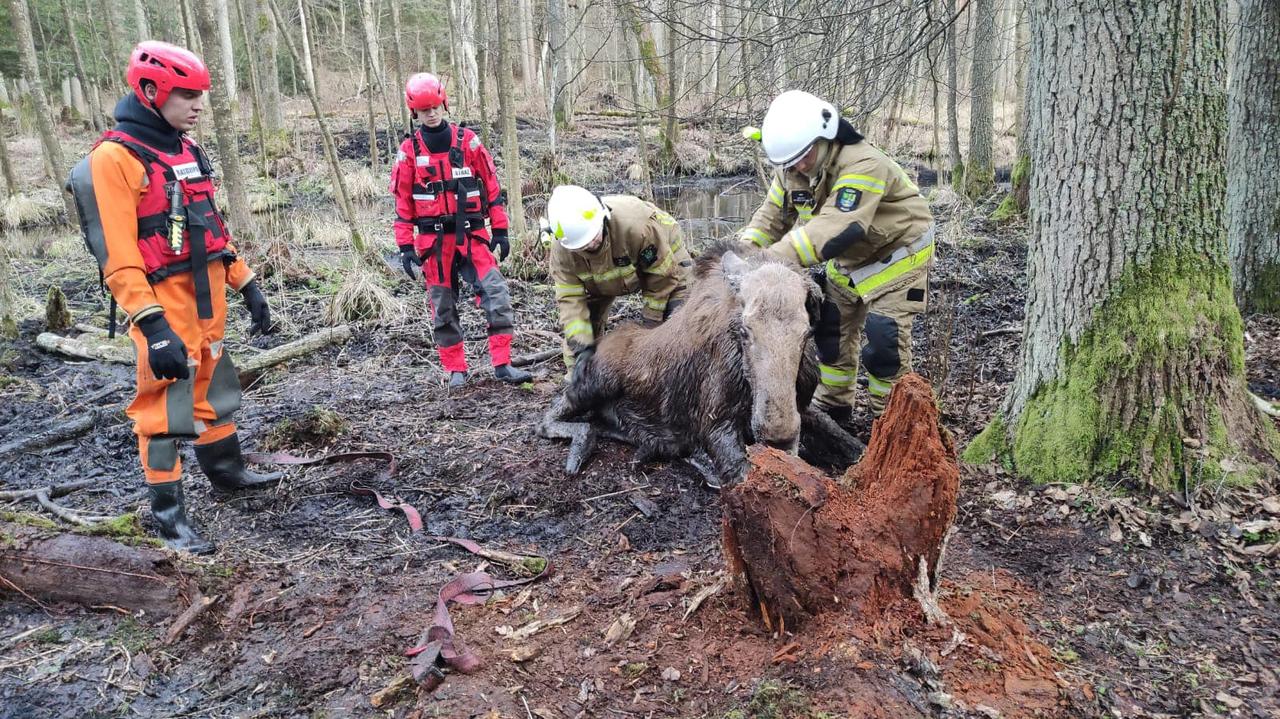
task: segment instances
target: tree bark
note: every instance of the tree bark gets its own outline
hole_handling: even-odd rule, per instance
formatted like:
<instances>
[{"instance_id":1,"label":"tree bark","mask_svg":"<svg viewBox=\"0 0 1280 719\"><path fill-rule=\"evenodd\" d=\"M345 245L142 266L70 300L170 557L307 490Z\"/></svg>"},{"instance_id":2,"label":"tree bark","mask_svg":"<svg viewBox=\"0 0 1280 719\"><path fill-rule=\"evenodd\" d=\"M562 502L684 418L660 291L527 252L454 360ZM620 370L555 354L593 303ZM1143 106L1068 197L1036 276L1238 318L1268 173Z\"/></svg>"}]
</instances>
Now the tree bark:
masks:
<instances>
[{"instance_id":1,"label":"tree bark","mask_svg":"<svg viewBox=\"0 0 1280 719\"><path fill-rule=\"evenodd\" d=\"M1163 491L1218 480L1245 482L1260 471L1254 462L1274 462L1280 441L1250 401L1244 378L1242 321L1232 297L1226 253L1223 182L1226 132L1225 60L1226 16L1223 0L1188 0L1183 3L1112 4L1086 0L1033 0L1031 7L1033 82L1029 134L1032 161L1028 293L1020 367L1000 415L965 453L973 460L999 454L1021 474L1039 481L1077 482L1096 477L1123 477Z\"/></svg>"},{"instance_id":2,"label":"tree bark","mask_svg":"<svg viewBox=\"0 0 1280 719\"><path fill-rule=\"evenodd\" d=\"M565 60L568 54L566 26L567 20L565 0L546 0L546 19L548 43L547 51L548 57L545 73L554 123L562 127L568 124L571 118L572 108L568 86L567 64Z\"/></svg>"},{"instance_id":3,"label":"tree bark","mask_svg":"<svg viewBox=\"0 0 1280 719\"><path fill-rule=\"evenodd\" d=\"M53 122L53 117L40 72L32 32L28 0L10 0L10 13L18 44L17 50L22 73L27 82L34 107L35 120L42 145L46 171L49 177L60 185L68 169ZM69 193L60 193L63 197L68 219L73 225L78 219Z\"/></svg>"},{"instance_id":4,"label":"tree bark","mask_svg":"<svg viewBox=\"0 0 1280 719\"><path fill-rule=\"evenodd\" d=\"M488 50L490 34L487 3L483 0L476 0L474 5L475 9L477 41L478 85L478 95L477 99L480 118L480 135L483 143L488 146L490 142L491 128L487 102L488 80L490 73L491 57Z\"/></svg>"},{"instance_id":5,"label":"tree bark","mask_svg":"<svg viewBox=\"0 0 1280 719\"><path fill-rule=\"evenodd\" d=\"M964 175L964 191L968 197L975 200L990 192L994 185L993 145L994 131L994 102L997 38L996 19L997 15L994 0L974 0L972 4L972 19L974 44L970 86L971 104L969 147L969 156Z\"/></svg>"},{"instance_id":6,"label":"tree bark","mask_svg":"<svg viewBox=\"0 0 1280 719\"><path fill-rule=\"evenodd\" d=\"M66 0L59 0L59 7L62 20L67 30L71 48L73 61L76 73L86 94L88 93L92 81L87 71L77 32ZM94 132L102 132L105 128L99 109L95 106L85 110ZM91 106L95 103L85 103Z\"/></svg>"},{"instance_id":7,"label":"tree bark","mask_svg":"<svg viewBox=\"0 0 1280 719\"><path fill-rule=\"evenodd\" d=\"M2 105L0 108L0 173L4 177L6 196L11 197L18 193L18 181L7 146L8 122L4 114Z\"/></svg>"},{"instance_id":8,"label":"tree bark","mask_svg":"<svg viewBox=\"0 0 1280 719\"><path fill-rule=\"evenodd\" d=\"M1271 0L1241 0L1238 38L1232 53L1228 115L1227 224L1237 303L1244 312L1280 313L1280 56L1276 51L1276 42L1280 35L1280 5Z\"/></svg>"},{"instance_id":9,"label":"tree bark","mask_svg":"<svg viewBox=\"0 0 1280 719\"><path fill-rule=\"evenodd\" d=\"M372 48L368 60L372 69L372 75L376 77L382 75L382 65L377 50L381 45L379 41L375 19L375 5L374 0L360 0L362 34L367 48Z\"/></svg>"},{"instance_id":10,"label":"tree bark","mask_svg":"<svg viewBox=\"0 0 1280 719\"><path fill-rule=\"evenodd\" d=\"M645 113L642 106L640 74L644 69L636 63L627 63L626 71L631 98L634 109L634 120L636 135L637 165L640 171L640 176L638 180L644 185L647 196L652 196L652 180L649 162L649 154L645 124ZM623 31L628 40L627 51L629 54L634 40L638 50L639 38L632 32Z\"/></svg>"},{"instance_id":11,"label":"tree bark","mask_svg":"<svg viewBox=\"0 0 1280 719\"><path fill-rule=\"evenodd\" d=\"M462 104L467 105L474 100L478 92L478 77L476 57L475 26L465 0L448 0L450 19L457 42L452 45L457 69L457 87L461 95ZM438 72L437 68L432 68L432 72ZM508 48L508 53L514 49Z\"/></svg>"},{"instance_id":12,"label":"tree bark","mask_svg":"<svg viewBox=\"0 0 1280 719\"><path fill-rule=\"evenodd\" d=\"M510 235L518 241L522 241L526 230L523 212L522 177L516 128L516 115L513 91L514 79L510 52L514 49L510 35L511 16L513 0L497 0L495 21L498 31L498 90L503 126L503 155L505 175L503 183L508 194L507 210L510 222Z\"/></svg>"},{"instance_id":13,"label":"tree bark","mask_svg":"<svg viewBox=\"0 0 1280 719\"><path fill-rule=\"evenodd\" d=\"M252 118L253 128L256 135L259 158L259 174L266 174L268 167L268 160L262 113L260 91L260 83L257 64L251 56L247 64L249 77L249 89L252 111ZM246 48L255 47L256 37L246 16L246 8L244 0L235 0L237 17Z\"/></svg>"},{"instance_id":14,"label":"tree bark","mask_svg":"<svg viewBox=\"0 0 1280 719\"><path fill-rule=\"evenodd\" d=\"M956 18L948 23L946 29L947 62L948 66L947 115L949 135L949 146L951 161L951 181L953 188L958 189L963 180L964 164L959 142L958 105L958 89L959 64L956 27L958 9L962 0L943 0L944 8L949 7L948 15Z\"/></svg>"},{"instance_id":15,"label":"tree bark","mask_svg":"<svg viewBox=\"0 0 1280 719\"><path fill-rule=\"evenodd\" d=\"M217 26L217 34L216 39L201 32L203 46L209 48L218 47L220 51L225 85L222 90L226 95L231 108L235 109L238 97L237 86L237 79L234 60L231 26L229 15L229 0L216 0L214 9Z\"/></svg>"},{"instance_id":16,"label":"tree bark","mask_svg":"<svg viewBox=\"0 0 1280 719\"><path fill-rule=\"evenodd\" d=\"M532 5L529 0L518 0L514 9L518 32L518 41L522 83L524 87L526 96L538 90L537 84L533 46Z\"/></svg>"},{"instance_id":17,"label":"tree bark","mask_svg":"<svg viewBox=\"0 0 1280 719\"><path fill-rule=\"evenodd\" d=\"M252 6L251 17L254 24L255 44L258 55L262 118L265 134L271 136L279 133L284 125L278 67L279 24L268 5L271 0L246 0L246 9ZM308 84L313 90L315 86Z\"/></svg>"},{"instance_id":18,"label":"tree bark","mask_svg":"<svg viewBox=\"0 0 1280 719\"><path fill-rule=\"evenodd\" d=\"M400 9L398 2L390 2L391 13L394 60L396 95L399 96L404 90L406 83L404 72L404 60L402 51ZM401 107L400 112L405 111Z\"/></svg>"},{"instance_id":19,"label":"tree bark","mask_svg":"<svg viewBox=\"0 0 1280 719\"><path fill-rule=\"evenodd\" d=\"M117 14L117 3L112 0L106 0L98 4L105 27L105 36L107 44L107 65L112 68L124 68L129 56L129 52L123 49L123 44L119 21ZM119 87L119 81L113 79L114 84ZM116 72L122 77L123 73Z\"/></svg>"},{"instance_id":20,"label":"tree bark","mask_svg":"<svg viewBox=\"0 0 1280 719\"><path fill-rule=\"evenodd\" d=\"M212 108L215 141L223 178L222 189L227 195L231 224L237 248L241 254L253 256L254 236L246 190L246 183L239 152L237 123L230 95L225 89L234 82L223 65L223 56L215 51L205 58L211 76L211 89L208 94ZM205 47L217 47L222 29L215 15L215 4L222 5L221 10L225 10L225 0L195 0L194 6L196 25Z\"/></svg>"},{"instance_id":21,"label":"tree bark","mask_svg":"<svg viewBox=\"0 0 1280 719\"><path fill-rule=\"evenodd\" d=\"M315 87L314 65L311 53L311 41L307 22L305 21L306 15L305 0L298 0L297 5L300 18L305 18L299 23L302 34L302 59L303 71L307 81L312 87Z\"/></svg>"},{"instance_id":22,"label":"tree bark","mask_svg":"<svg viewBox=\"0 0 1280 719\"><path fill-rule=\"evenodd\" d=\"M152 34L146 11L145 0L135 0L134 5L136 27L139 41L152 39Z\"/></svg>"}]
</instances>

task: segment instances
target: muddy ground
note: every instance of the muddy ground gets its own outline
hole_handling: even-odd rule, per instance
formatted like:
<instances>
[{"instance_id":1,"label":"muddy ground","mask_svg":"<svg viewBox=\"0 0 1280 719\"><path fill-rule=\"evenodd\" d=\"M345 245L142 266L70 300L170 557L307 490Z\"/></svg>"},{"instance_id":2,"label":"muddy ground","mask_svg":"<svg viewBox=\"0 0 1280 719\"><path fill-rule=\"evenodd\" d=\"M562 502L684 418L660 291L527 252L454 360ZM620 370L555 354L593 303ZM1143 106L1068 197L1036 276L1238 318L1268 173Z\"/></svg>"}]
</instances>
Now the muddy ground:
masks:
<instances>
[{"instance_id":1,"label":"muddy ground","mask_svg":"<svg viewBox=\"0 0 1280 719\"><path fill-rule=\"evenodd\" d=\"M400 277L387 283L407 309L401 318L356 325L354 340L269 372L247 391L238 422L250 446L316 456L333 451L389 449L400 462L394 478L381 480L377 461L291 470L277 488L228 500L214 497L197 469L186 483L195 518L221 547L213 558L190 560L216 604L171 645L162 640L169 623L108 607L40 606L0 589L0 717L254 716L311 717L912 717L1279 716L1280 598L1274 489L1231 494L1207 487L1191 498L1153 497L1126 486L1029 486L996 467L964 467L957 520L942 570L941 604L954 624L928 627L918 605L906 601L875 622L833 615L793 633L768 631L724 582L718 497L679 465L632 466L628 449L606 443L581 477L564 476L565 446L534 437L531 426L557 390L563 368L555 359L534 365L535 382L519 388L489 378L479 313L463 311L475 375L469 387L448 393L437 365L420 288ZM103 306L88 256L66 232L32 235L19 264L19 288L32 312L18 340L0 345L0 444L94 409L102 419L90 435L2 460L0 486L9 490L91 477L97 484L59 500L67 507L103 514L147 513L132 435L122 411L130 396L130 368L63 359L34 348L40 304L49 283L65 290L76 320L102 324ZM941 190L934 209L944 224L928 314L916 328L917 364L940 396L944 423L961 445L983 427L1015 373L1024 290L1025 231L1018 224L996 227L984 219L993 205L971 209ZM459 634L485 661L474 675L451 674L433 694L407 690L378 695L407 673L404 654L430 620L437 590L450 578L482 562L454 546L411 534L404 518L348 491L353 480L372 482L418 507L430 534L467 537L488 547L543 556L555 566L550 578L452 612ZM233 304L230 350L240 358L319 328L339 249L303 246L318 281L275 280L270 295L284 327L278 335L245 341L248 316ZM518 317L517 355L556 346L552 293L541 283L512 281ZM1280 322L1259 316L1248 323L1250 381L1259 394L1280 395ZM369 223L390 217L389 201L375 200L361 211ZM305 211L284 210L263 222L279 228ZM525 639L515 638L535 620L553 624ZM3 511L36 514L35 504L14 503ZM624 301L619 319L639 314L635 303ZM491 563L488 572L512 577L509 567ZM752 185L748 175L720 187Z\"/></svg>"}]
</instances>

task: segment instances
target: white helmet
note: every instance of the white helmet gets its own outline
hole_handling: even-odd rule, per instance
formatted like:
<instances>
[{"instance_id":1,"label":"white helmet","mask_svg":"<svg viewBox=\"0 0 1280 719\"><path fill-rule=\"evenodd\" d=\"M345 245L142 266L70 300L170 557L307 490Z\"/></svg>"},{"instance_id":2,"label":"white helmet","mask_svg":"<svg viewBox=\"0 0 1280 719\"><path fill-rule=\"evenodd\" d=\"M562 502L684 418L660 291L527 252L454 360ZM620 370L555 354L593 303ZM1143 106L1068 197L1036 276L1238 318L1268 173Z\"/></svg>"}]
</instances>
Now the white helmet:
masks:
<instances>
[{"instance_id":1,"label":"white helmet","mask_svg":"<svg viewBox=\"0 0 1280 719\"><path fill-rule=\"evenodd\" d=\"M835 106L809 93L798 90L789 90L776 97L771 104L762 124L761 137L765 153L771 163L783 169L790 168L802 159L817 139L832 139L836 137L840 118Z\"/></svg>"},{"instance_id":2,"label":"white helmet","mask_svg":"<svg viewBox=\"0 0 1280 719\"><path fill-rule=\"evenodd\" d=\"M582 187L573 185L561 185L554 189L548 201L546 210L550 233L567 250L577 250L586 247L601 233L604 221L611 214L596 195Z\"/></svg>"}]
</instances>

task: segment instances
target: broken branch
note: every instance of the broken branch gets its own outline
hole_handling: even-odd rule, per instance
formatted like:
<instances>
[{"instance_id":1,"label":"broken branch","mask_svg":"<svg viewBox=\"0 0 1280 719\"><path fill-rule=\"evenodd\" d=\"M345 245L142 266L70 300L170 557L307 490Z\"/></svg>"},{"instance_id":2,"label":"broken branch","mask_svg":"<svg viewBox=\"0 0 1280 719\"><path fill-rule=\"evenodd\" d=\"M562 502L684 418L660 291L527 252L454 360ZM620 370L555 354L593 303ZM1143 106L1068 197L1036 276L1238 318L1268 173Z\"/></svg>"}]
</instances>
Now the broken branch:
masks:
<instances>
[{"instance_id":1,"label":"broken branch","mask_svg":"<svg viewBox=\"0 0 1280 719\"><path fill-rule=\"evenodd\" d=\"M86 432L96 424L98 417L96 412L90 411L64 423L56 426L42 433L13 441L0 447L0 456L8 454L46 447L65 440L76 437Z\"/></svg>"},{"instance_id":2,"label":"broken branch","mask_svg":"<svg viewBox=\"0 0 1280 719\"><path fill-rule=\"evenodd\" d=\"M242 361L238 361L239 376L242 386L249 384L267 369L291 360L299 358L332 344L340 344L349 341L353 335L349 325L340 325L335 327L323 329L305 336L297 340L284 344Z\"/></svg>"},{"instance_id":3,"label":"broken branch","mask_svg":"<svg viewBox=\"0 0 1280 719\"><path fill-rule=\"evenodd\" d=\"M135 361L133 348L125 348L103 342L96 342L83 338L71 338L47 332L37 335L36 344L47 351L58 353L81 359L101 361L127 365L133 365Z\"/></svg>"}]
</instances>

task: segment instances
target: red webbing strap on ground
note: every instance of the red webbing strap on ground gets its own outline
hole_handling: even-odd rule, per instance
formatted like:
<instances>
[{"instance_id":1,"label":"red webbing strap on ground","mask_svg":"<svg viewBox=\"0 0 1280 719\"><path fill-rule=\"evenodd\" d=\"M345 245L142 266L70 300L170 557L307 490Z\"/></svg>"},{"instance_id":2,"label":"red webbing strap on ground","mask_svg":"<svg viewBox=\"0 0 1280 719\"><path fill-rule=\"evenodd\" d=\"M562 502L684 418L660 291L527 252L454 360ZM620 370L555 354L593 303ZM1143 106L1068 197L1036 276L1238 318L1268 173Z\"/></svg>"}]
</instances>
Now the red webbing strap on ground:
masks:
<instances>
[{"instance_id":1,"label":"red webbing strap on ground","mask_svg":"<svg viewBox=\"0 0 1280 719\"><path fill-rule=\"evenodd\" d=\"M348 462L364 459L378 459L386 461L387 465L379 475L378 480L388 480L394 475L397 464L393 453L382 451L370 451L333 454L311 459L299 457L286 453L250 453L245 456L247 462L299 466L318 465ZM423 524L420 514L411 504L393 495L388 497L360 482L352 482L350 491L354 494L364 496L373 496L382 509L400 509L405 515L414 533L422 530Z\"/></svg>"},{"instance_id":2,"label":"red webbing strap on ground","mask_svg":"<svg viewBox=\"0 0 1280 719\"><path fill-rule=\"evenodd\" d=\"M533 577L516 580L495 580L486 572L474 572L460 575L444 585L439 592L432 623L425 631L415 646L405 651L405 656L413 658L410 668L413 678L430 692L441 684L444 678L443 667L448 666L462 673L472 673L481 667L482 661L456 639L454 625L448 611L449 601L470 605L484 603L494 590L527 584L550 575L552 567L549 562L543 572Z\"/></svg>"}]
</instances>

